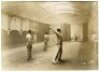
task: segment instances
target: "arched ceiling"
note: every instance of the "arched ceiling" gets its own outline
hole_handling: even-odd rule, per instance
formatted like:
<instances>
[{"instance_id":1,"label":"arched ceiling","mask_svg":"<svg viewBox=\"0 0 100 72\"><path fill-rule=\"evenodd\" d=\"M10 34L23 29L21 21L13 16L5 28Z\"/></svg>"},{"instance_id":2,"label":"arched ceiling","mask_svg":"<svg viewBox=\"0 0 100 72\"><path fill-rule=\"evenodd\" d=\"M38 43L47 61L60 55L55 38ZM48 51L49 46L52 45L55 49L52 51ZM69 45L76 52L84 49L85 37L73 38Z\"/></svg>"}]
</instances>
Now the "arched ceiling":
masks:
<instances>
[{"instance_id":1,"label":"arched ceiling","mask_svg":"<svg viewBox=\"0 0 100 72\"><path fill-rule=\"evenodd\" d=\"M70 24L75 21L77 23L81 23L86 21L90 15L91 10L92 6L92 3L94 2L23 2L19 1L21 2L2 2L2 13L6 13L12 15L16 15L22 17L23 17L34 20L49 24L65 23L69 23Z\"/></svg>"}]
</instances>

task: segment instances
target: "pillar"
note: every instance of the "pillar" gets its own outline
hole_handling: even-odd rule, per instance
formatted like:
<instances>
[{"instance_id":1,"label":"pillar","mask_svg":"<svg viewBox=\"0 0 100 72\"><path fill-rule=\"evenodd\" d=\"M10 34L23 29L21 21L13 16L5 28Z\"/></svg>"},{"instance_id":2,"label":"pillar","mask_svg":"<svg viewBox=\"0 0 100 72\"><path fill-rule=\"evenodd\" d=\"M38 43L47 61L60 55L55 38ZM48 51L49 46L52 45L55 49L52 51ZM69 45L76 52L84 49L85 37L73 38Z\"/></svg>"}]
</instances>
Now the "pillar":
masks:
<instances>
[{"instance_id":1,"label":"pillar","mask_svg":"<svg viewBox=\"0 0 100 72\"><path fill-rule=\"evenodd\" d=\"M13 17L14 16L8 15L9 19L8 17L8 34L10 34L11 30L11 21Z\"/></svg>"}]
</instances>

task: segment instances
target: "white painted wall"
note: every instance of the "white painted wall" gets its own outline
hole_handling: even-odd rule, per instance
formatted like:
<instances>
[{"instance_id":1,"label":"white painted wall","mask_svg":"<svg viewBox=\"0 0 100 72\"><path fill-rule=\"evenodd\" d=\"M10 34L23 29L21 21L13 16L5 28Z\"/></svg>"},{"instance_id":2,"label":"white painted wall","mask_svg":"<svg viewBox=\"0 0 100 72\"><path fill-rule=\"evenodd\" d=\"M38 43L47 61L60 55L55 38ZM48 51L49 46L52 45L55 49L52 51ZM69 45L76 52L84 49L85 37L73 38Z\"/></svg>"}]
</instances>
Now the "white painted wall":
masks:
<instances>
[{"instance_id":1,"label":"white painted wall","mask_svg":"<svg viewBox=\"0 0 100 72\"><path fill-rule=\"evenodd\" d=\"M9 17L9 16L5 14L1 14L1 29L5 30L6 32L8 29Z\"/></svg>"},{"instance_id":2,"label":"white painted wall","mask_svg":"<svg viewBox=\"0 0 100 72\"><path fill-rule=\"evenodd\" d=\"M93 8L93 12L92 10L91 16L89 20L88 27L88 31L89 35L88 36L89 40L92 40L92 36L95 34L97 38L98 34L97 36L98 28L98 8L97 3L94 3Z\"/></svg>"},{"instance_id":3,"label":"white painted wall","mask_svg":"<svg viewBox=\"0 0 100 72\"><path fill-rule=\"evenodd\" d=\"M22 23L22 30L25 31L29 30L29 24L30 24L29 20L23 20Z\"/></svg>"},{"instance_id":4,"label":"white painted wall","mask_svg":"<svg viewBox=\"0 0 100 72\"><path fill-rule=\"evenodd\" d=\"M71 38L76 37L74 36L78 36L78 40L81 41L82 41L83 37L83 25L81 24L72 24L71 27Z\"/></svg>"},{"instance_id":5,"label":"white painted wall","mask_svg":"<svg viewBox=\"0 0 100 72\"><path fill-rule=\"evenodd\" d=\"M12 30L16 30L20 31L21 29L21 19L17 17L13 17L10 22L10 29Z\"/></svg>"},{"instance_id":6,"label":"white painted wall","mask_svg":"<svg viewBox=\"0 0 100 72\"><path fill-rule=\"evenodd\" d=\"M29 28L29 24L30 24L29 20L24 20L20 18L15 16L10 19L9 15L5 14L2 13L1 16L2 14L2 18L1 22L2 20L1 25L1 29L6 30L4 31L8 31L8 27L10 22L10 29L12 30L16 30L20 31L21 29L21 23L22 25L22 29L23 31L27 31Z\"/></svg>"}]
</instances>

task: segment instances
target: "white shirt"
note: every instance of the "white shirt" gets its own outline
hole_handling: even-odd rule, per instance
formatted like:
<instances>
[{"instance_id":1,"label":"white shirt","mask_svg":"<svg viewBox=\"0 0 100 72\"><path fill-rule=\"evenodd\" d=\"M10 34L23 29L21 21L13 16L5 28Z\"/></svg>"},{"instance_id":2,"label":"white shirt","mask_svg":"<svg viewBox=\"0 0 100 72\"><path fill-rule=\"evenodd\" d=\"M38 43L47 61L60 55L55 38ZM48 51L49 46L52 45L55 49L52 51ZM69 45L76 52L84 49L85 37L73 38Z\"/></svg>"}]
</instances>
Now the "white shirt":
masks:
<instances>
[{"instance_id":1,"label":"white shirt","mask_svg":"<svg viewBox=\"0 0 100 72\"><path fill-rule=\"evenodd\" d=\"M28 33L26 36L27 44L32 44L32 36Z\"/></svg>"},{"instance_id":2,"label":"white shirt","mask_svg":"<svg viewBox=\"0 0 100 72\"><path fill-rule=\"evenodd\" d=\"M48 41L49 37L48 33L47 35L46 33L44 36L44 41Z\"/></svg>"},{"instance_id":3,"label":"white shirt","mask_svg":"<svg viewBox=\"0 0 100 72\"><path fill-rule=\"evenodd\" d=\"M57 38L57 43L62 43L62 33L56 32Z\"/></svg>"}]
</instances>

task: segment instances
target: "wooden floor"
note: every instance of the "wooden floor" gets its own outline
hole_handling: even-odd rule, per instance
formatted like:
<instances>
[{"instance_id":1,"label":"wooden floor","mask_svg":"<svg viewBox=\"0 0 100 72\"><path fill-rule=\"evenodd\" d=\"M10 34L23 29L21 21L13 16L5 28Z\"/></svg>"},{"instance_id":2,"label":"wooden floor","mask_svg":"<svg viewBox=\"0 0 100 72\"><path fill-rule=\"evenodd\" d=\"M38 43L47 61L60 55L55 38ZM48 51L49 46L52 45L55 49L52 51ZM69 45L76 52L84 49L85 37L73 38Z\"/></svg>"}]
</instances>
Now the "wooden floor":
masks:
<instances>
[{"instance_id":1,"label":"wooden floor","mask_svg":"<svg viewBox=\"0 0 100 72\"><path fill-rule=\"evenodd\" d=\"M32 55L33 59L29 61L27 61L27 49L25 45L21 46L15 46L12 48L7 49L7 48L2 50L2 66L3 70L94 70L98 68L97 55L97 51L96 49L98 48L95 48L95 44L94 44L87 42L64 42L63 45L63 54L62 58L64 61L57 64L53 64L52 61L52 60L54 57L56 53L57 49L56 45L51 47L49 47L48 46L47 51L44 52L43 49L43 43L41 43L33 44Z\"/></svg>"}]
</instances>

